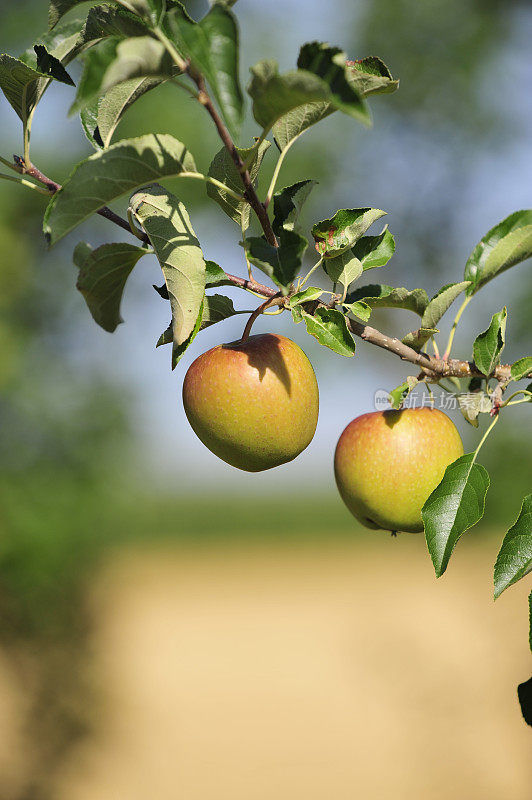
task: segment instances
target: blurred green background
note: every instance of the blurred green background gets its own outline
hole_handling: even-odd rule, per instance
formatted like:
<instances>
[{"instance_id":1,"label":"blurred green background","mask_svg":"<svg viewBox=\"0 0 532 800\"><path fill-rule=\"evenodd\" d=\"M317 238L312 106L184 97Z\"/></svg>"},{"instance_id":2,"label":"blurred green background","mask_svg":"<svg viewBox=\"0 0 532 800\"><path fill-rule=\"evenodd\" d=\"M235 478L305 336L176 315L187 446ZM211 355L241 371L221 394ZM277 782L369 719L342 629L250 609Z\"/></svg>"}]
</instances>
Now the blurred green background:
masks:
<instances>
[{"instance_id":1,"label":"blurred green background","mask_svg":"<svg viewBox=\"0 0 532 800\"><path fill-rule=\"evenodd\" d=\"M391 389L405 377L403 364L362 344L352 362L324 351L284 316L269 324L299 341L316 365L322 401L318 433L311 447L295 462L264 476L242 474L214 460L189 430L180 403L181 380L191 360L214 343L238 337L242 321L229 320L201 335L174 374L170 372L168 348L153 348L167 321L167 309L150 285L159 281L157 264L140 265L128 284L122 312L126 321L112 337L95 327L76 288L71 252L81 237L94 244L120 239L121 234L99 218L48 253L41 232L43 199L8 183L0 183L0 623L3 657L26 687L21 723L24 743L23 777L14 774L0 792L8 800L49 798L69 755L94 728L90 661L91 635L97 621L86 599L103 563L128 547L194 546L207 554L224 542L261 543L273 552L285 541L300 547L342 541L374 550L373 535L359 529L336 497L330 465L337 435L354 415L371 409L376 388ZM294 65L299 45L315 38L341 45L352 57L379 54L402 83L398 94L373 99L374 128L369 132L338 113L305 135L286 160L279 186L310 176L320 181L305 213L307 226L343 207L372 206L385 209L399 248L381 281L435 292L442 284L460 279L466 258L478 239L495 223L514 210L530 206L532 112L525 90L532 76L530 3L498 0L331 0L325 15L319 2L270 0L268 4L242 0L236 6L243 31L242 77L257 59L275 56L284 70ZM521 498L531 490L531 430L529 409L521 407L501 423L480 458L492 477L484 529L470 540L496 554L497 541L519 512ZM145 96L127 115L119 130L120 137L152 131L172 132L192 149L201 170L206 168L219 143L199 108L183 94L167 86ZM491 314L508 304L508 361L530 354L531 265L525 263L484 289L457 337L456 353L467 358L472 337L487 327ZM77 120L65 117L73 92L59 84L51 88L34 121L32 156L40 168L59 182L90 149ZM233 272L244 273L239 234L198 186L178 185L177 190L187 206L206 255ZM47 2L0 3L2 50L16 55L46 28ZM2 97L0 104L0 154L7 157L22 150L17 118ZM415 324L409 314L375 314L377 328L407 331ZM418 542L414 576L431 570ZM273 146L261 185L266 187L274 165ZM249 120L241 141L245 146L257 131ZM388 552L384 546L375 552L375 572ZM187 3L192 14L203 14L207 4ZM465 440L472 444L476 437L457 419ZM489 594L490 573L482 576Z\"/></svg>"}]
</instances>

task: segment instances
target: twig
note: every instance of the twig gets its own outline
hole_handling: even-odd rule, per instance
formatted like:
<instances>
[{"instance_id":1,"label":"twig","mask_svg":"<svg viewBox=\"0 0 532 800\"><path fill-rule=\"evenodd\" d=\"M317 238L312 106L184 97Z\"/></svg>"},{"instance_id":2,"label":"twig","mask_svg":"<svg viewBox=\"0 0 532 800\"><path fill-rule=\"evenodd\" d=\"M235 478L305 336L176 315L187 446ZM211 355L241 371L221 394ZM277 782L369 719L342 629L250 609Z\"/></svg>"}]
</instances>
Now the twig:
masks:
<instances>
[{"instance_id":1,"label":"twig","mask_svg":"<svg viewBox=\"0 0 532 800\"><path fill-rule=\"evenodd\" d=\"M12 182L18 183L18 184L42 194L46 195L48 194L47 190L21 177L17 177L10 175L0 173L0 180L6 180Z\"/></svg>"},{"instance_id":2,"label":"twig","mask_svg":"<svg viewBox=\"0 0 532 800\"><path fill-rule=\"evenodd\" d=\"M240 341L243 342L248 339L252 327L257 318L268 308L275 305L283 305L285 302L285 298L278 293L273 297L269 298L262 304L255 309L248 320L245 327Z\"/></svg>"},{"instance_id":3,"label":"twig","mask_svg":"<svg viewBox=\"0 0 532 800\"><path fill-rule=\"evenodd\" d=\"M188 66L186 70L199 89L198 100L205 108L211 117L222 141L229 153L238 171L245 189L244 196L258 217L266 239L272 246L277 247L278 243L272 228L266 208L261 202L257 194L249 173L227 129L217 111L206 89L203 77Z\"/></svg>"}]
</instances>

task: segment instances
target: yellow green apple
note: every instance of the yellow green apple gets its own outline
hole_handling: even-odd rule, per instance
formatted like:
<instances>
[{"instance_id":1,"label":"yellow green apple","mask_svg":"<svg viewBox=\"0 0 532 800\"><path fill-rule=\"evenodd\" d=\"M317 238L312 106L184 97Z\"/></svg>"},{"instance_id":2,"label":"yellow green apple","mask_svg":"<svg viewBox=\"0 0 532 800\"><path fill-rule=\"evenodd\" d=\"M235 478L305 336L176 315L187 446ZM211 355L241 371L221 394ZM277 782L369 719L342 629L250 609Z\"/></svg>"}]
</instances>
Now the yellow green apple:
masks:
<instances>
[{"instance_id":1,"label":"yellow green apple","mask_svg":"<svg viewBox=\"0 0 532 800\"><path fill-rule=\"evenodd\" d=\"M419 532L423 530L421 511L426 500L442 479L447 466L463 454L463 444L454 423L441 411L426 407L368 413L356 418L345 428L337 444L334 463L336 481L341 497L354 516L367 527L394 531Z\"/></svg>"},{"instance_id":2,"label":"yellow green apple","mask_svg":"<svg viewBox=\"0 0 532 800\"><path fill-rule=\"evenodd\" d=\"M305 449L312 440L317 425L319 401L317 381L311 363L299 346L289 339L275 334L261 334L250 336L244 340L217 346L198 357L188 369L183 386L183 399L186 415L197 436L213 453L226 462L242 470L253 472L265 470L291 461Z\"/></svg>"}]
</instances>

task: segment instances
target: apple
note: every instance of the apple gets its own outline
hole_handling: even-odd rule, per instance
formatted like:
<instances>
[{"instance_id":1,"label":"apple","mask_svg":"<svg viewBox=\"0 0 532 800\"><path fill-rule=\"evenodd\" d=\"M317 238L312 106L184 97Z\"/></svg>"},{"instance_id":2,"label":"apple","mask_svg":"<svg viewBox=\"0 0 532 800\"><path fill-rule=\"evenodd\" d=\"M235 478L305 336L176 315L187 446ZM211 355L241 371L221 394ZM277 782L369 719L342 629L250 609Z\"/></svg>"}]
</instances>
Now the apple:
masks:
<instances>
[{"instance_id":1,"label":"apple","mask_svg":"<svg viewBox=\"0 0 532 800\"><path fill-rule=\"evenodd\" d=\"M336 481L341 497L354 516L367 527L392 531L419 532L423 530L421 511L426 500L442 479L447 466L463 454L463 444L454 423L441 411L426 407L415 409L391 410L368 413L354 419L345 429L339 439L336 449L334 463Z\"/></svg>"},{"instance_id":2,"label":"apple","mask_svg":"<svg viewBox=\"0 0 532 800\"><path fill-rule=\"evenodd\" d=\"M312 365L300 347L288 338L274 334L258 334L232 343L219 345L198 357L188 369L183 386L183 403L188 420L200 440L216 455L229 464L242 470L253 472L265 470L291 461L305 449L313 438L317 424L319 401L318 386Z\"/></svg>"}]
</instances>

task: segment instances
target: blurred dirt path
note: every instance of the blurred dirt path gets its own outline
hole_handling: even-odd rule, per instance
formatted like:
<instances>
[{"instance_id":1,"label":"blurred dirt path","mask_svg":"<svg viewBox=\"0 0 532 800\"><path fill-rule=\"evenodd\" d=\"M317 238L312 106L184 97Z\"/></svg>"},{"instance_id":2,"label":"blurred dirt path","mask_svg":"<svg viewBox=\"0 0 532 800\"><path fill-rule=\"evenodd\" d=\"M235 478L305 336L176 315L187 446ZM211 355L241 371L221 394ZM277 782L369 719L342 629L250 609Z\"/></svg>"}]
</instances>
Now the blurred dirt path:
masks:
<instances>
[{"instance_id":1,"label":"blurred dirt path","mask_svg":"<svg viewBox=\"0 0 532 800\"><path fill-rule=\"evenodd\" d=\"M352 800L363 798L382 800L530 800L532 793L532 731L521 720L515 692L517 683L531 676L532 662L527 647L527 585L513 587L494 605L490 595L490 578L496 543L480 550L464 542L443 579L436 581L419 537L404 536L393 542L379 536L367 545L343 542L299 545L223 546L192 550L137 551L116 559L104 572L92 601L98 627L94 642L95 671L107 700L100 716L101 729L93 742L84 746L64 771L58 800Z\"/></svg>"}]
</instances>

